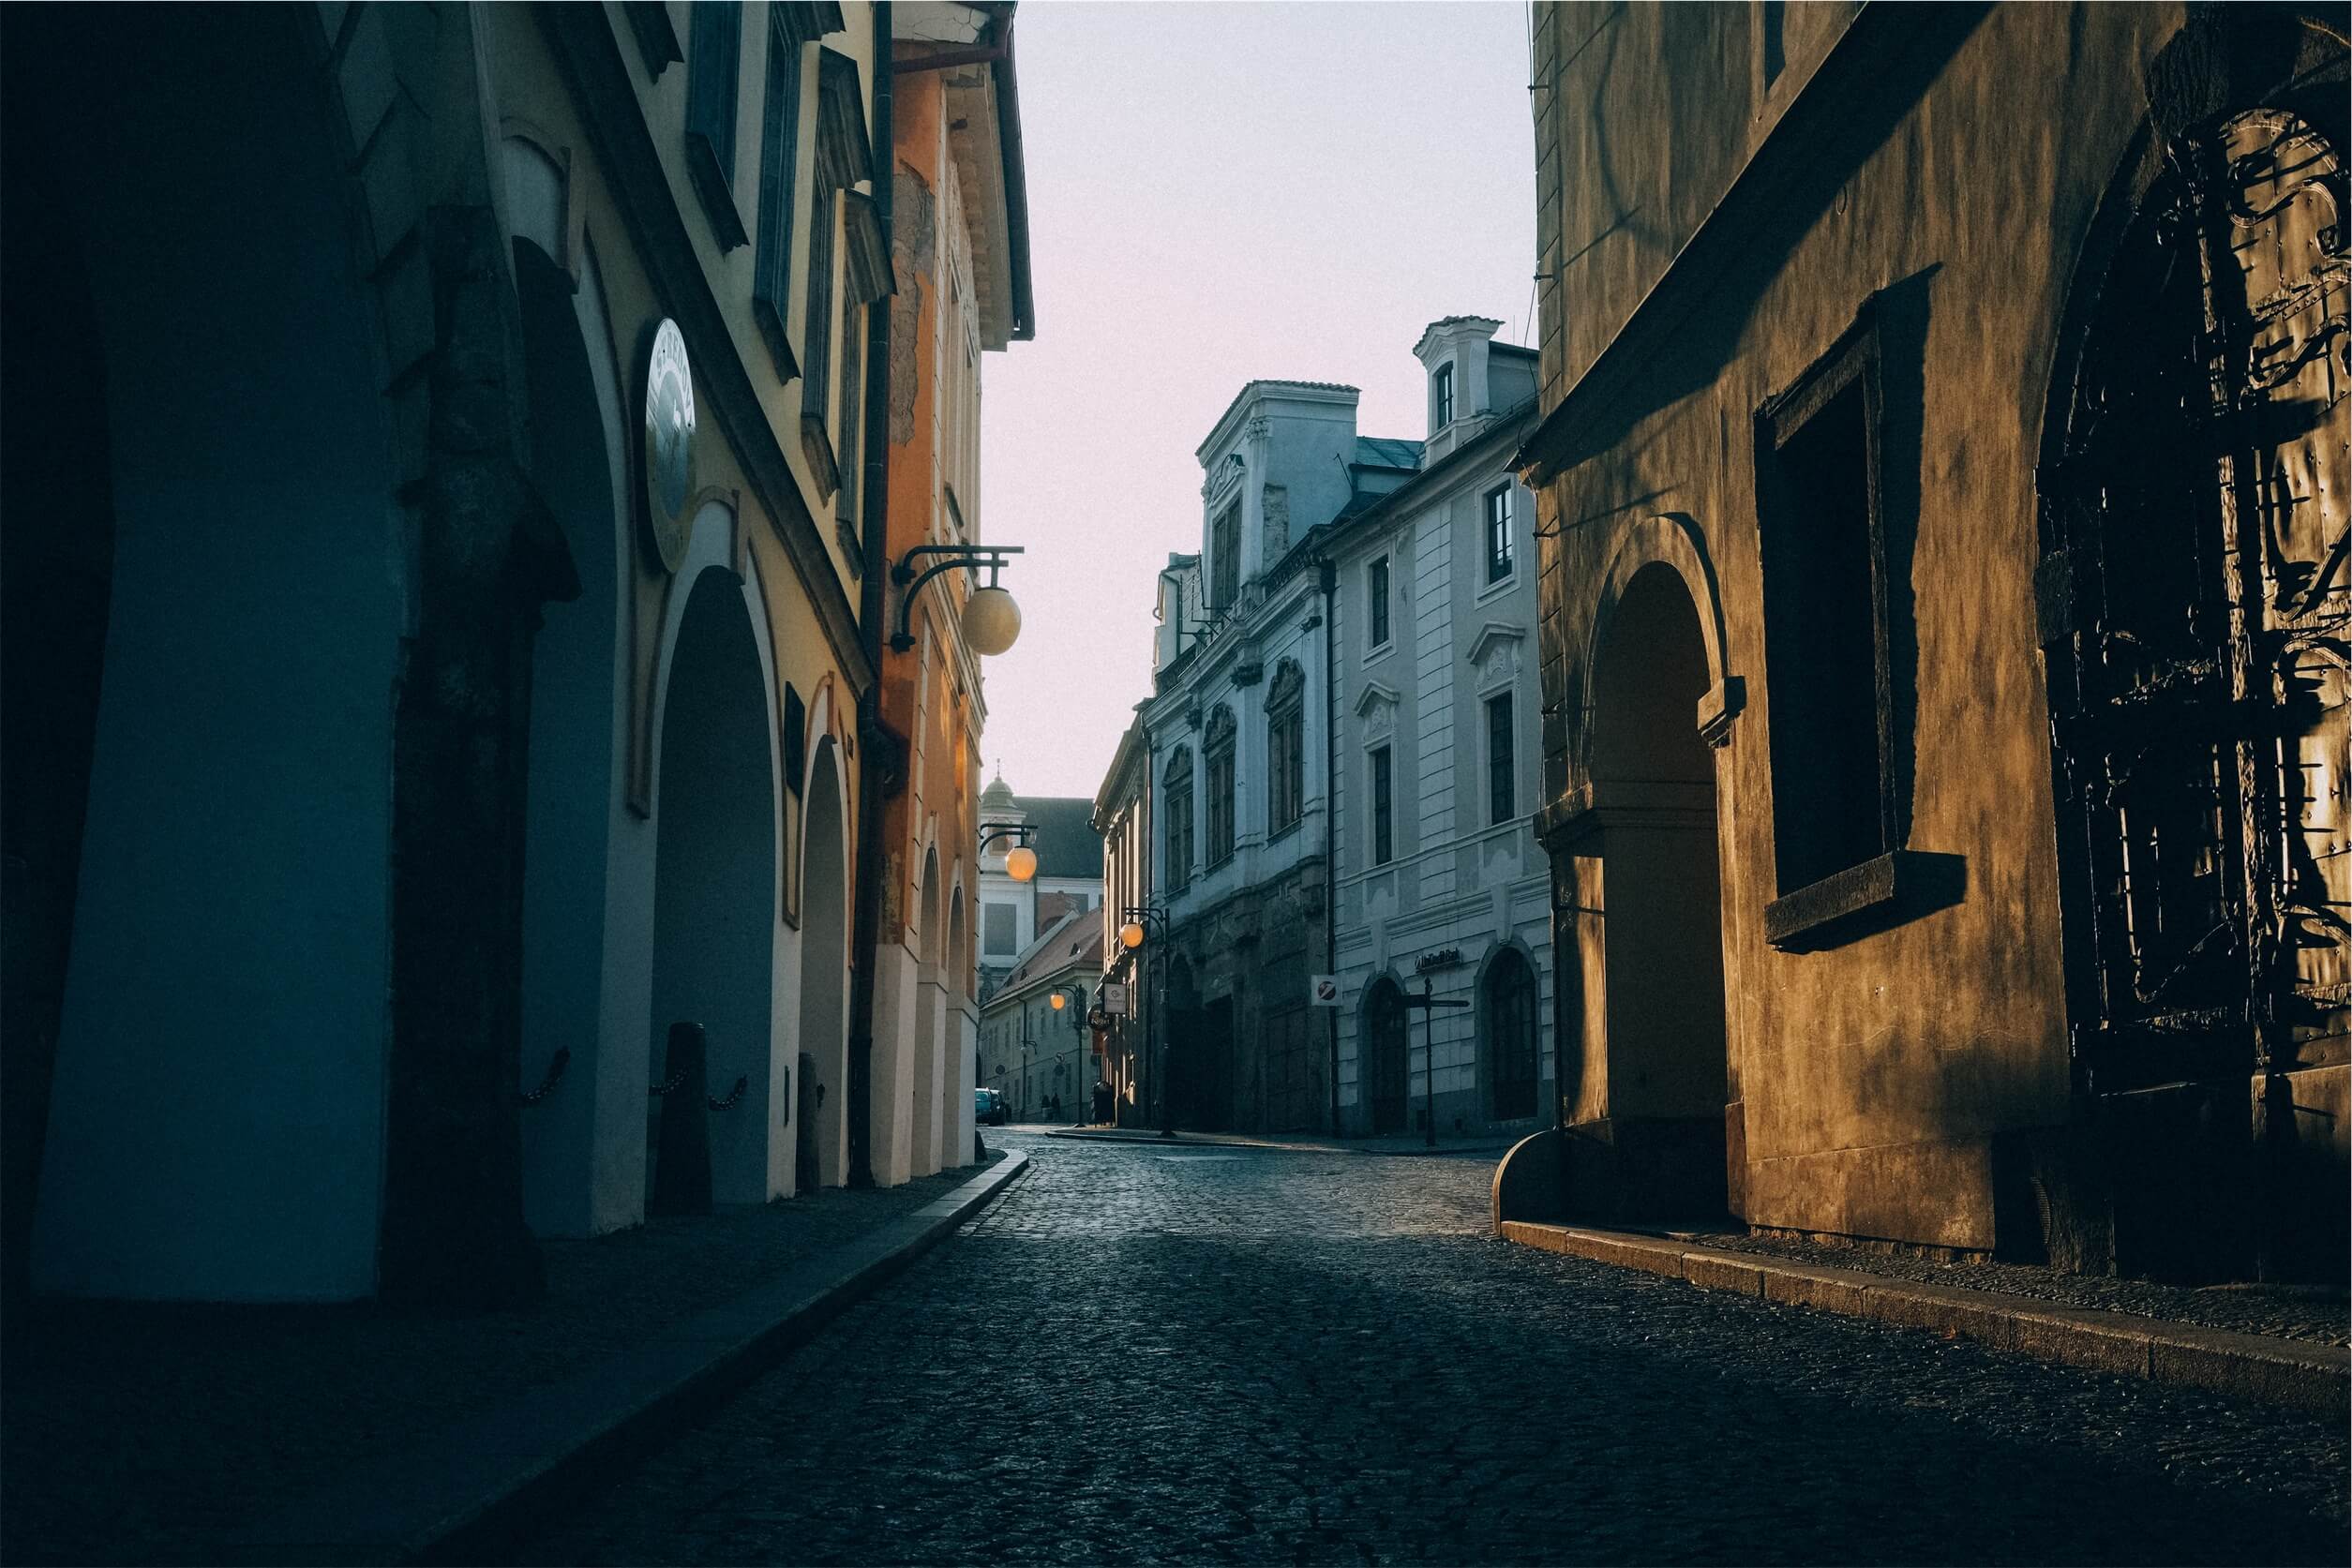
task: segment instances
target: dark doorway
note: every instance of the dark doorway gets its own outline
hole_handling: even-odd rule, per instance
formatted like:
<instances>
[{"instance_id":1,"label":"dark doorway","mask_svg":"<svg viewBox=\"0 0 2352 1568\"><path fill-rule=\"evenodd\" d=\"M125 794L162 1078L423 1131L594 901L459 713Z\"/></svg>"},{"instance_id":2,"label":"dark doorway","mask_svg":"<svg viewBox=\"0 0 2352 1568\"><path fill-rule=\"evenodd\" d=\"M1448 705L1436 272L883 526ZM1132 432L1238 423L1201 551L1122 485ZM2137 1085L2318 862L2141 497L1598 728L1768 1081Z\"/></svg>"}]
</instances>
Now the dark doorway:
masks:
<instances>
[{"instance_id":1,"label":"dark doorway","mask_svg":"<svg viewBox=\"0 0 2352 1568\"><path fill-rule=\"evenodd\" d=\"M1727 1195L1725 1115L1728 1085L1714 762L1696 727L1695 709L1709 682L1697 607L1678 573L1662 563L1637 572L1615 605L1595 666L1593 748L1595 794L1604 800L1639 800L1640 814L1603 828L1600 923L1604 959L1609 1106L1620 1182L1613 1201L1625 1217L1705 1217L1724 1212Z\"/></svg>"},{"instance_id":2,"label":"dark doorway","mask_svg":"<svg viewBox=\"0 0 2352 1568\"><path fill-rule=\"evenodd\" d=\"M1375 1136L1404 1131L1407 1127L1410 1084L1408 1015L1401 992L1393 980L1384 978L1374 984L1364 1005L1361 1037L1368 1076L1371 1133Z\"/></svg>"},{"instance_id":3,"label":"dark doorway","mask_svg":"<svg viewBox=\"0 0 2352 1568\"><path fill-rule=\"evenodd\" d=\"M1519 1120L1536 1115L1539 1075L1536 978L1533 967L1517 948L1506 948L1494 955L1480 986L1480 1003L1483 1016L1484 1063L1490 1085L1489 1113L1495 1121Z\"/></svg>"}]
</instances>

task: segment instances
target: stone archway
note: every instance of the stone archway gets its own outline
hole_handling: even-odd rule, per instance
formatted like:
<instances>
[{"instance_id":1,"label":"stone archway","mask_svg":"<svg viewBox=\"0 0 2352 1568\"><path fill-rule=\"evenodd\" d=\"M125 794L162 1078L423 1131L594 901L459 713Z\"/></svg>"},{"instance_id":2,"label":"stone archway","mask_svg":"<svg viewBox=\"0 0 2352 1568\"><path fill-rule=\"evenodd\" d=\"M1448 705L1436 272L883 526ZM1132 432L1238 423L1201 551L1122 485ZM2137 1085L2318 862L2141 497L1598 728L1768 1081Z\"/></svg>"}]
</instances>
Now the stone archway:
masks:
<instances>
[{"instance_id":1,"label":"stone archway","mask_svg":"<svg viewBox=\"0 0 2352 1568\"><path fill-rule=\"evenodd\" d=\"M950 892L944 1001L946 1012L945 1075L948 1098L943 1117L942 1169L971 1163L976 1113L973 1092L979 1083L974 1018L970 1012L972 958L968 948L968 926L960 879Z\"/></svg>"},{"instance_id":2,"label":"stone archway","mask_svg":"<svg viewBox=\"0 0 2352 1568\"><path fill-rule=\"evenodd\" d=\"M846 1182L848 892L845 786L833 739L826 735L811 751L803 844L799 1049L807 1062L796 1109L816 1186L841 1186Z\"/></svg>"},{"instance_id":3,"label":"stone archway","mask_svg":"<svg viewBox=\"0 0 2352 1568\"><path fill-rule=\"evenodd\" d=\"M908 1177L934 1174L939 1168L939 1113L943 1085L941 1038L945 1011L942 982L945 916L936 846L926 849L917 898L919 963L916 970L911 1068L906 1091L909 1137Z\"/></svg>"},{"instance_id":4,"label":"stone archway","mask_svg":"<svg viewBox=\"0 0 2352 1568\"><path fill-rule=\"evenodd\" d=\"M710 1111L711 1196L717 1202L755 1203L773 1196L769 1104L776 915L776 786L767 685L750 602L741 580L723 566L705 566L691 582L670 658L659 724L652 1029L649 1083L665 1081L670 1025L685 1021L704 1026L709 1096L726 1103L740 1078L745 1091L726 1109ZM649 1122L648 1190L659 1179ZM657 1120L663 1107L655 1096L649 1114Z\"/></svg>"},{"instance_id":5,"label":"stone archway","mask_svg":"<svg viewBox=\"0 0 2352 1568\"><path fill-rule=\"evenodd\" d=\"M522 1118L525 1214L541 1234L585 1235L600 1230L596 1151L611 1135L607 1114L607 991L605 962L613 828L621 808L617 726L622 578L621 516L609 428L616 416L599 384L595 360L610 354L599 291L592 276L576 295L572 279L542 245L559 237L537 234L512 242L521 342L527 382L532 484L576 562L582 591L576 600L546 605L532 662L525 829L518 1093L535 1093L562 1053L562 1074ZM553 184L561 177L537 151L510 142L508 158ZM614 1065L636 1089L635 1069Z\"/></svg>"},{"instance_id":6,"label":"stone archway","mask_svg":"<svg viewBox=\"0 0 2352 1568\"><path fill-rule=\"evenodd\" d=\"M1589 778L1592 818L1575 854L1598 861L1597 875L1581 889L1577 922L1584 949L1598 947L1603 985L1598 1053L1605 1065L1603 1117L1614 1169L1595 1198L1621 1216L1705 1218L1726 1208L1728 1064L1714 760L1693 717L1709 687L1711 663L1700 612L1682 573L1662 560L1633 571L1613 605L1590 670Z\"/></svg>"},{"instance_id":7,"label":"stone archway","mask_svg":"<svg viewBox=\"0 0 2352 1568\"><path fill-rule=\"evenodd\" d=\"M30 1270L39 1287L67 1294L227 1300L342 1300L374 1292L385 1198L394 694L401 675L403 532L377 298L353 241L357 197L311 14L298 7L255 11L232 27L212 12L157 10L130 26L77 7L11 17L7 179L19 217L6 231L10 315L7 669L55 672L54 707L21 709L9 688L7 1039L11 1200L21 1147L40 1162ZM13 595L22 588L78 620L77 634L52 645ZM35 455L26 396L69 426L65 450ZM22 172L37 163L58 204L27 202ZM16 1070L21 1050L48 1081L47 1105ZM17 881L18 847L38 847L37 885ZM49 787L22 793L19 763L42 769ZM23 754L19 724L58 723ZM62 492L52 455L83 469Z\"/></svg>"}]
</instances>

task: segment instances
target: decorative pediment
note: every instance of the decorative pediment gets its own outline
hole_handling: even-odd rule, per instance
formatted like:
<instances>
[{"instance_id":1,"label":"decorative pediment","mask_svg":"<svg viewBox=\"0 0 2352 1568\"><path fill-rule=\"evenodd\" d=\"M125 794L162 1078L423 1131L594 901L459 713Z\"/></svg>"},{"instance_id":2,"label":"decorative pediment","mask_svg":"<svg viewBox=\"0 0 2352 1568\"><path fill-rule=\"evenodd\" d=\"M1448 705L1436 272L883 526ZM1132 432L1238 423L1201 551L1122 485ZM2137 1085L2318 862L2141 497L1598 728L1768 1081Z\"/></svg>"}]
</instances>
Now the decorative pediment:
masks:
<instances>
[{"instance_id":1,"label":"decorative pediment","mask_svg":"<svg viewBox=\"0 0 2352 1568\"><path fill-rule=\"evenodd\" d=\"M1385 712L1393 712L1399 703L1398 694L1391 688L1377 680L1367 682L1353 706L1358 717L1369 719Z\"/></svg>"},{"instance_id":2,"label":"decorative pediment","mask_svg":"<svg viewBox=\"0 0 2352 1568\"><path fill-rule=\"evenodd\" d=\"M1484 624L1471 644L1468 658L1473 665L1484 667L1498 649L1513 649L1525 635L1524 628L1501 622L1490 621Z\"/></svg>"}]
</instances>

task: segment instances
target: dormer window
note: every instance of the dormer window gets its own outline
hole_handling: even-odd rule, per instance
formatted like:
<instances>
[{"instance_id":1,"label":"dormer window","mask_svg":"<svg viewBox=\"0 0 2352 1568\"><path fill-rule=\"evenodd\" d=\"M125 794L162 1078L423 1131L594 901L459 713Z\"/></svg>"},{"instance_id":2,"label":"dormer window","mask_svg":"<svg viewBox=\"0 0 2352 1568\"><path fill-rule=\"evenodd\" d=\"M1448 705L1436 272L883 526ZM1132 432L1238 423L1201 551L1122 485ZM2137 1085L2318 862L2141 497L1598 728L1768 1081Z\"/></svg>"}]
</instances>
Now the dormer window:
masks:
<instances>
[{"instance_id":1,"label":"dormer window","mask_svg":"<svg viewBox=\"0 0 2352 1568\"><path fill-rule=\"evenodd\" d=\"M1212 607L1221 610L1230 607L1238 597L1240 578L1240 503L1236 500L1224 507L1217 515L1211 530Z\"/></svg>"},{"instance_id":2,"label":"dormer window","mask_svg":"<svg viewBox=\"0 0 2352 1568\"><path fill-rule=\"evenodd\" d=\"M1433 433L1444 429L1454 421L1454 365L1449 362L1434 371L1431 379L1432 397L1431 429Z\"/></svg>"}]
</instances>

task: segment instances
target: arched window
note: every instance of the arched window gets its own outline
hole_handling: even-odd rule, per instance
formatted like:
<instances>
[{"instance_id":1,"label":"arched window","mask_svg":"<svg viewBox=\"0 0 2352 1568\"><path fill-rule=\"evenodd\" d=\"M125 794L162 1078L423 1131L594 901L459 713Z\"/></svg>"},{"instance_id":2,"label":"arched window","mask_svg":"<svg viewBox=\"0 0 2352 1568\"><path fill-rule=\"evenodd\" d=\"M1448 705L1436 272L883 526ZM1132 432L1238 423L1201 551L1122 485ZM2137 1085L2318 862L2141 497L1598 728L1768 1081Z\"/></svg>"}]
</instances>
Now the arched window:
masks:
<instances>
[{"instance_id":1,"label":"arched window","mask_svg":"<svg viewBox=\"0 0 2352 1568\"><path fill-rule=\"evenodd\" d=\"M1297 823L1303 814L1303 713L1304 678L1298 665L1288 660L1281 662L1271 683L1267 700L1268 836L1277 834Z\"/></svg>"},{"instance_id":2,"label":"arched window","mask_svg":"<svg viewBox=\"0 0 2352 1568\"><path fill-rule=\"evenodd\" d=\"M1205 859L1210 867L1221 863L1234 854L1236 828L1235 819L1236 792L1235 759L1236 724L1230 709L1221 706L1210 715L1202 749L1206 775Z\"/></svg>"},{"instance_id":3,"label":"arched window","mask_svg":"<svg viewBox=\"0 0 2352 1568\"><path fill-rule=\"evenodd\" d=\"M1530 1117L1536 1113L1539 1068L1536 977L1524 955L1513 948L1497 952L1483 979L1481 1000L1484 1016L1484 1051L1493 1119L1501 1121Z\"/></svg>"},{"instance_id":4,"label":"arched window","mask_svg":"<svg viewBox=\"0 0 2352 1568\"><path fill-rule=\"evenodd\" d=\"M1191 750L1179 748L1171 758L1163 774L1161 814L1164 826L1165 860L1164 875L1168 887L1178 889L1189 882L1193 857L1193 767Z\"/></svg>"},{"instance_id":5,"label":"arched window","mask_svg":"<svg viewBox=\"0 0 2352 1568\"><path fill-rule=\"evenodd\" d=\"M1371 1131L1375 1135L1403 1131L1406 1126L1409 1081L1407 1015L1401 993L1393 980L1385 977L1376 982L1366 998L1360 1033L1359 1076L1370 1104Z\"/></svg>"}]
</instances>

